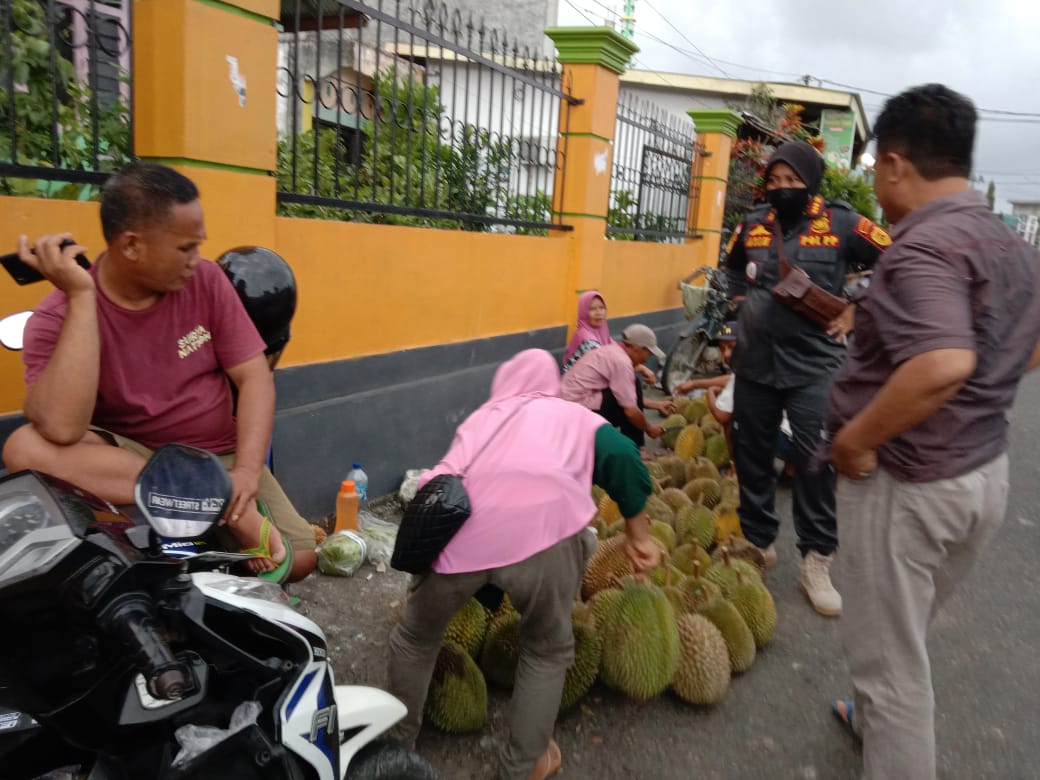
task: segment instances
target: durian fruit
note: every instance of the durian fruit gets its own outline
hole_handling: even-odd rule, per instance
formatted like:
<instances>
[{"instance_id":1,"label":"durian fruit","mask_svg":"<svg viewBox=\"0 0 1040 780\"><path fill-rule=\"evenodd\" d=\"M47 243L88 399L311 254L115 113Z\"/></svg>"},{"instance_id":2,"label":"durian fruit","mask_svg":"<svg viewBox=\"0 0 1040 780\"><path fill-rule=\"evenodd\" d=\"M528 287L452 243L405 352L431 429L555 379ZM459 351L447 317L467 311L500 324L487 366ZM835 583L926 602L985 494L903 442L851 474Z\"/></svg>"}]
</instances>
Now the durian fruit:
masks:
<instances>
[{"instance_id":1,"label":"durian fruit","mask_svg":"<svg viewBox=\"0 0 1040 780\"><path fill-rule=\"evenodd\" d=\"M489 682L504 688L512 688L520 652L520 616L516 613L496 619L490 624L484 646L480 656L480 668Z\"/></svg>"},{"instance_id":2,"label":"durian fruit","mask_svg":"<svg viewBox=\"0 0 1040 780\"><path fill-rule=\"evenodd\" d=\"M649 535L660 542L665 552L670 552L676 546L676 533L672 526L659 520L651 520L649 527Z\"/></svg>"},{"instance_id":3,"label":"durian fruit","mask_svg":"<svg viewBox=\"0 0 1040 780\"><path fill-rule=\"evenodd\" d=\"M671 552L670 559L673 566L685 575L692 575L694 571L694 564L699 563L702 570L706 570L712 563L711 558L701 546L694 541L679 545Z\"/></svg>"},{"instance_id":4,"label":"durian fruit","mask_svg":"<svg viewBox=\"0 0 1040 780\"><path fill-rule=\"evenodd\" d=\"M661 426L666 429L675 428L680 430L673 430L664 434L661 438L663 445L670 449L674 449L676 440L682 427L687 424L686 418L680 414L672 414L663 420Z\"/></svg>"},{"instance_id":5,"label":"durian fruit","mask_svg":"<svg viewBox=\"0 0 1040 780\"><path fill-rule=\"evenodd\" d=\"M714 543L716 535L716 522L714 514L711 510L699 503L695 503L689 507L682 509L677 515L675 525L677 541L680 545L695 543L706 549Z\"/></svg>"},{"instance_id":6,"label":"durian fruit","mask_svg":"<svg viewBox=\"0 0 1040 780\"><path fill-rule=\"evenodd\" d=\"M666 455L658 458L656 462L665 470L667 482L667 486L674 487L681 487L685 482L685 464L681 459L674 455Z\"/></svg>"},{"instance_id":7,"label":"durian fruit","mask_svg":"<svg viewBox=\"0 0 1040 780\"><path fill-rule=\"evenodd\" d=\"M631 578L626 581L620 597L608 614L601 632L603 640L603 654L601 664L601 677L606 684L636 699L647 700L662 692L672 679L679 661L679 643L674 610L663 591L652 584L636 582Z\"/></svg>"},{"instance_id":8,"label":"durian fruit","mask_svg":"<svg viewBox=\"0 0 1040 780\"><path fill-rule=\"evenodd\" d=\"M716 548L711 557L713 563L722 562L726 551L732 559L744 560L755 566L760 575L764 576L766 569L765 560L762 550L741 536L730 536Z\"/></svg>"},{"instance_id":9,"label":"durian fruit","mask_svg":"<svg viewBox=\"0 0 1040 780\"><path fill-rule=\"evenodd\" d=\"M677 626L681 647L681 658L672 683L672 688L679 697L688 703L710 705L721 701L728 689L730 681L730 662L726 644L720 632L708 619L701 615L688 613L679 616Z\"/></svg>"},{"instance_id":10,"label":"durian fruit","mask_svg":"<svg viewBox=\"0 0 1040 780\"><path fill-rule=\"evenodd\" d=\"M697 398L695 399L690 399L680 410L687 422L694 424L699 424L699 422L705 415L710 413L707 405L704 400Z\"/></svg>"},{"instance_id":11,"label":"durian fruit","mask_svg":"<svg viewBox=\"0 0 1040 780\"><path fill-rule=\"evenodd\" d=\"M609 525L619 520L624 519L616 502L611 499L605 492L598 505L598 512L605 522Z\"/></svg>"},{"instance_id":12,"label":"durian fruit","mask_svg":"<svg viewBox=\"0 0 1040 780\"><path fill-rule=\"evenodd\" d=\"M596 531L597 539L601 541L607 537L608 533L608 526L604 520L597 513L593 518L589 525Z\"/></svg>"},{"instance_id":13,"label":"durian fruit","mask_svg":"<svg viewBox=\"0 0 1040 780\"><path fill-rule=\"evenodd\" d=\"M705 441L703 433L699 427L695 425L686 425L679 433L674 444L675 455L685 461L703 454Z\"/></svg>"},{"instance_id":14,"label":"durian fruit","mask_svg":"<svg viewBox=\"0 0 1040 780\"><path fill-rule=\"evenodd\" d=\"M774 601L769 591L761 582L738 573L736 583L730 592L729 599L746 622L755 640L756 648L761 649L766 646L775 633L777 617Z\"/></svg>"},{"instance_id":15,"label":"durian fruit","mask_svg":"<svg viewBox=\"0 0 1040 780\"><path fill-rule=\"evenodd\" d=\"M575 626L580 625L586 625L594 628L595 622L590 603L581 601L578 599L572 604L572 622Z\"/></svg>"},{"instance_id":16,"label":"durian fruit","mask_svg":"<svg viewBox=\"0 0 1040 780\"><path fill-rule=\"evenodd\" d=\"M730 461L730 455L725 436L721 431L708 436L705 441L704 450L705 455L716 467L721 468L727 465Z\"/></svg>"},{"instance_id":17,"label":"durian fruit","mask_svg":"<svg viewBox=\"0 0 1040 780\"><path fill-rule=\"evenodd\" d=\"M682 598L683 612L692 613L699 612L713 602L718 601L723 597L722 592L717 584L706 579L698 573L687 577L679 583L679 592Z\"/></svg>"},{"instance_id":18,"label":"durian fruit","mask_svg":"<svg viewBox=\"0 0 1040 780\"><path fill-rule=\"evenodd\" d=\"M662 500L659 496L652 495L648 497L645 507L647 513L651 520L655 520L663 522L670 526L674 525L675 517L674 511L669 504Z\"/></svg>"},{"instance_id":19,"label":"durian fruit","mask_svg":"<svg viewBox=\"0 0 1040 780\"><path fill-rule=\"evenodd\" d=\"M598 506L603 497L606 493L604 489L597 485L593 484L591 491L591 496L593 500Z\"/></svg>"},{"instance_id":20,"label":"durian fruit","mask_svg":"<svg viewBox=\"0 0 1040 780\"><path fill-rule=\"evenodd\" d=\"M721 502L730 502L736 505L739 505L739 485L736 476L731 474L731 475L721 478L719 482L721 493Z\"/></svg>"},{"instance_id":21,"label":"durian fruit","mask_svg":"<svg viewBox=\"0 0 1040 780\"><path fill-rule=\"evenodd\" d=\"M723 548L723 560L710 567L705 574L705 578L717 584L722 591L723 595L729 598L740 577L747 581L762 583L761 577L757 568L752 564L744 560L730 558L727 548Z\"/></svg>"},{"instance_id":22,"label":"durian fruit","mask_svg":"<svg viewBox=\"0 0 1040 780\"><path fill-rule=\"evenodd\" d=\"M683 490L694 504L700 503L709 508L713 508L719 503L721 492L718 481L710 478L696 478L687 483L683 486Z\"/></svg>"},{"instance_id":23,"label":"durian fruit","mask_svg":"<svg viewBox=\"0 0 1040 780\"><path fill-rule=\"evenodd\" d=\"M608 539L624 532L626 524L624 520L619 520L607 526L606 535L602 538Z\"/></svg>"},{"instance_id":24,"label":"durian fruit","mask_svg":"<svg viewBox=\"0 0 1040 780\"><path fill-rule=\"evenodd\" d=\"M715 509L716 542L723 543L730 538L742 538L743 534L736 505L727 503L720 503Z\"/></svg>"},{"instance_id":25,"label":"durian fruit","mask_svg":"<svg viewBox=\"0 0 1040 780\"><path fill-rule=\"evenodd\" d=\"M566 671L559 712L563 712L574 706L590 689L598 676L602 650L602 638L592 625L581 623L574 623L575 653L574 662Z\"/></svg>"},{"instance_id":26,"label":"durian fruit","mask_svg":"<svg viewBox=\"0 0 1040 780\"><path fill-rule=\"evenodd\" d=\"M663 563L649 572L647 576L651 582L659 587L663 588L667 585L676 586L686 578L686 574L670 563Z\"/></svg>"},{"instance_id":27,"label":"durian fruit","mask_svg":"<svg viewBox=\"0 0 1040 780\"><path fill-rule=\"evenodd\" d=\"M665 469L656 461L650 461L645 464L648 472L650 474L651 478L659 482L665 479L667 475Z\"/></svg>"},{"instance_id":28,"label":"durian fruit","mask_svg":"<svg viewBox=\"0 0 1040 780\"><path fill-rule=\"evenodd\" d=\"M659 497L663 501L671 507L673 511L677 513L683 507L692 505L692 501L680 487L670 487L663 490Z\"/></svg>"},{"instance_id":29,"label":"durian fruit","mask_svg":"<svg viewBox=\"0 0 1040 780\"><path fill-rule=\"evenodd\" d=\"M582 599L589 600L597 591L611 587L615 587L623 576L632 574L634 570L625 549L626 538L624 534L618 534L601 543L587 564L582 583Z\"/></svg>"},{"instance_id":30,"label":"durian fruit","mask_svg":"<svg viewBox=\"0 0 1040 780\"><path fill-rule=\"evenodd\" d=\"M483 605L475 598L470 598L453 617L445 631L444 640L454 642L462 647L474 658L478 658L483 645L488 625L488 615Z\"/></svg>"},{"instance_id":31,"label":"durian fruit","mask_svg":"<svg viewBox=\"0 0 1040 780\"><path fill-rule=\"evenodd\" d=\"M756 650L755 639L743 617L732 603L723 597L705 605L697 612L710 620L719 630L726 644L732 673L740 673L750 668L755 658Z\"/></svg>"},{"instance_id":32,"label":"durian fruit","mask_svg":"<svg viewBox=\"0 0 1040 780\"><path fill-rule=\"evenodd\" d=\"M621 594L620 588L613 587L601 590L594 594L588 602L592 616L593 624L600 633L607 619L607 616Z\"/></svg>"},{"instance_id":33,"label":"durian fruit","mask_svg":"<svg viewBox=\"0 0 1040 780\"><path fill-rule=\"evenodd\" d=\"M425 720L440 730L450 733L460 733L479 730L483 727L487 716L487 690L484 677L471 656L460 646L452 642L446 642L441 647L434 668L424 708Z\"/></svg>"},{"instance_id":34,"label":"durian fruit","mask_svg":"<svg viewBox=\"0 0 1040 780\"><path fill-rule=\"evenodd\" d=\"M717 435L723 435L724 431L720 423L713 419L704 422L700 427L705 438L705 448L707 457L711 460L711 455L707 453L707 441Z\"/></svg>"},{"instance_id":35,"label":"durian fruit","mask_svg":"<svg viewBox=\"0 0 1040 780\"><path fill-rule=\"evenodd\" d=\"M679 484L684 484L695 479L702 478L709 478L718 481L720 478L719 469L708 458L701 456L686 462L684 472L684 478Z\"/></svg>"}]
</instances>

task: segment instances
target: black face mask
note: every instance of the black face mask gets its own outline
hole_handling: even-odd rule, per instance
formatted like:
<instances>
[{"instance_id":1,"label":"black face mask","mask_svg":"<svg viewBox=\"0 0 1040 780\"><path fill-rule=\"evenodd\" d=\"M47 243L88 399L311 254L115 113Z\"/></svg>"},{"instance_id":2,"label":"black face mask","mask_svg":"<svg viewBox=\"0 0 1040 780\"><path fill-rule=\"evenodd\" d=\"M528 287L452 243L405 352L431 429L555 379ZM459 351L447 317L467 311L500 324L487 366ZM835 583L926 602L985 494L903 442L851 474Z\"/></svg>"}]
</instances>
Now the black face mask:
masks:
<instances>
[{"instance_id":1,"label":"black face mask","mask_svg":"<svg viewBox=\"0 0 1040 780\"><path fill-rule=\"evenodd\" d=\"M778 188L766 191L766 198L776 211L780 219L787 220L795 218L803 213L808 205L812 195L807 188Z\"/></svg>"}]
</instances>

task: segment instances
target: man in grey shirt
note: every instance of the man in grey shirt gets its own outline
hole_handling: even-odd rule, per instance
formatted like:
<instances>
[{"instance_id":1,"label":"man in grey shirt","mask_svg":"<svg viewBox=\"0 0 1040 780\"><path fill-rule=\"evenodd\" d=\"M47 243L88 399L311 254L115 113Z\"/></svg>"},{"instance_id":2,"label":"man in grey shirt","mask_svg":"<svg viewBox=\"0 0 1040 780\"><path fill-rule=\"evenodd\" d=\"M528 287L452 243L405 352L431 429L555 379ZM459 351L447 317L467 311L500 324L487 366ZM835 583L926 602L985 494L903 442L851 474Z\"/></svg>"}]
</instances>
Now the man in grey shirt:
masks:
<instances>
[{"instance_id":1,"label":"man in grey shirt","mask_svg":"<svg viewBox=\"0 0 1040 780\"><path fill-rule=\"evenodd\" d=\"M930 621L1003 521L1008 495L1007 418L1020 378L1040 361L1040 256L993 215L969 183L976 116L972 101L938 84L915 87L889 100L876 122L877 156L874 190L894 230L892 245L877 263L869 290L856 308L854 340L831 389L827 421L832 440L831 458L838 472L837 509L845 616L840 627L855 698L834 702L834 713L862 737L865 778L935 778L934 701L926 642Z\"/></svg>"}]
</instances>

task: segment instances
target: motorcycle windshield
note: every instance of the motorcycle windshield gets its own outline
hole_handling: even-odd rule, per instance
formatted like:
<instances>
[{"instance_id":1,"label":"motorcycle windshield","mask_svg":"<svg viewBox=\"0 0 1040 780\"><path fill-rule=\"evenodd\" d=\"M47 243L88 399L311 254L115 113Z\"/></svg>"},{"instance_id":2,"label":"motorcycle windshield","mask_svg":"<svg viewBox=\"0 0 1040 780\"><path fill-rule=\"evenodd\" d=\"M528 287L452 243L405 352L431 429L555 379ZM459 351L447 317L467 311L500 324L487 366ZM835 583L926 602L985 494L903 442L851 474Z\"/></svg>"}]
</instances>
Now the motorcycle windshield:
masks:
<instances>
[{"instance_id":1,"label":"motorcycle windshield","mask_svg":"<svg viewBox=\"0 0 1040 780\"><path fill-rule=\"evenodd\" d=\"M79 509L49 489L41 477L33 472L25 471L0 479L0 588L49 570L77 546L92 516L88 508Z\"/></svg>"}]
</instances>

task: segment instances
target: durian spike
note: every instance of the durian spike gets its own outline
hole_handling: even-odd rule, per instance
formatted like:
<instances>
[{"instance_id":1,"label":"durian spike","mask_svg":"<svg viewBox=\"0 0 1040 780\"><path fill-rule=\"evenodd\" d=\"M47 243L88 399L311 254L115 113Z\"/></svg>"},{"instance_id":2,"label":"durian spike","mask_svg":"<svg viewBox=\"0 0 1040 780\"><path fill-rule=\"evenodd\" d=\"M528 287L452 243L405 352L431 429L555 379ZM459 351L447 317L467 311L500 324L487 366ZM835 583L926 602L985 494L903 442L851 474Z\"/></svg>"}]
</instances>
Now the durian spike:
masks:
<instances>
[{"instance_id":1,"label":"durian spike","mask_svg":"<svg viewBox=\"0 0 1040 780\"><path fill-rule=\"evenodd\" d=\"M731 558L729 549L726 545L721 548L723 559L723 563L725 567L730 567L731 563Z\"/></svg>"}]
</instances>

